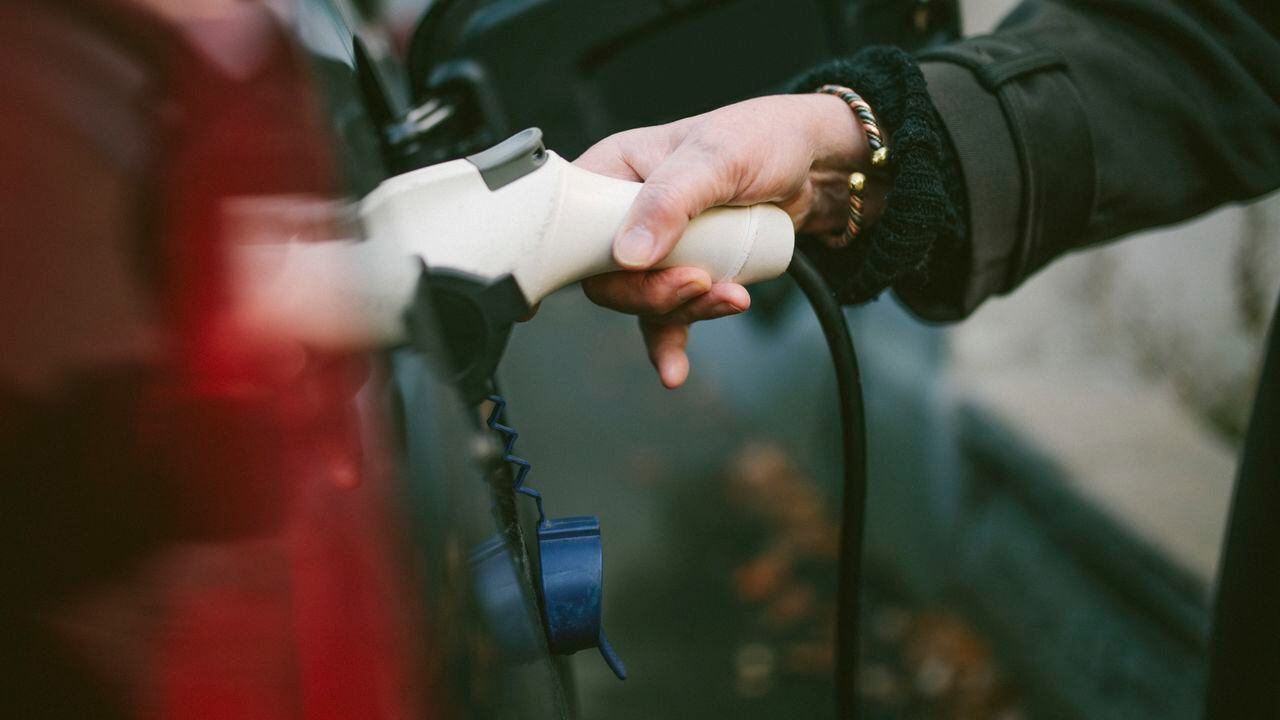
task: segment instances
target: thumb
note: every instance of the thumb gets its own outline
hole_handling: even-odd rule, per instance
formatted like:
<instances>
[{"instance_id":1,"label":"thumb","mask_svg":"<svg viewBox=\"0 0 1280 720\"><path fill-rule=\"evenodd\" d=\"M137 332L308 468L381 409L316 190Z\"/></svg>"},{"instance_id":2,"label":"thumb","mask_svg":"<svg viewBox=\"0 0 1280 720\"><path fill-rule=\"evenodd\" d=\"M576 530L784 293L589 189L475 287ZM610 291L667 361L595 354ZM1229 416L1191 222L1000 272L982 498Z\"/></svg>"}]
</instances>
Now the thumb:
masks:
<instances>
[{"instance_id":1,"label":"thumb","mask_svg":"<svg viewBox=\"0 0 1280 720\"><path fill-rule=\"evenodd\" d=\"M709 151L685 145L677 149L647 177L620 228L614 243L614 259L623 269L636 270L649 268L666 257L679 241L691 219L710 207L730 201L735 183L723 173L725 162Z\"/></svg>"}]
</instances>

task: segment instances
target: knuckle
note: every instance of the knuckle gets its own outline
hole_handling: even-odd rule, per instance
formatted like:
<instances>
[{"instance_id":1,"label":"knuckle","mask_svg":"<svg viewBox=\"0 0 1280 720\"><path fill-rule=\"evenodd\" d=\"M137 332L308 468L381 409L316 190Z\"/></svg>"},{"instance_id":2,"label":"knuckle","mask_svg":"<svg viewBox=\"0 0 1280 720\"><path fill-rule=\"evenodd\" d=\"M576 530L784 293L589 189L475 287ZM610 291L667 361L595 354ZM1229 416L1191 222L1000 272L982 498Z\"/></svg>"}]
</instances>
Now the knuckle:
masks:
<instances>
[{"instance_id":1,"label":"knuckle","mask_svg":"<svg viewBox=\"0 0 1280 720\"><path fill-rule=\"evenodd\" d=\"M725 154L728 149L721 138L717 137L717 133L707 132L701 132L690 137L687 142L689 148L708 158L716 158Z\"/></svg>"},{"instance_id":2,"label":"knuckle","mask_svg":"<svg viewBox=\"0 0 1280 720\"><path fill-rule=\"evenodd\" d=\"M651 314L665 314L674 310L680 305L680 301L667 279L662 273L648 273L644 276L642 298L647 307L646 311Z\"/></svg>"},{"instance_id":3,"label":"knuckle","mask_svg":"<svg viewBox=\"0 0 1280 720\"><path fill-rule=\"evenodd\" d=\"M721 138L701 135L691 140L691 146L701 154L704 161L712 171L712 175L727 180L734 179L745 173L749 163L749 157L740 144L727 145Z\"/></svg>"},{"instance_id":4,"label":"knuckle","mask_svg":"<svg viewBox=\"0 0 1280 720\"><path fill-rule=\"evenodd\" d=\"M682 190L670 181L661 179L654 179L645 183L643 191L644 195L644 207L647 212L666 215L685 214L684 205L684 194Z\"/></svg>"}]
</instances>

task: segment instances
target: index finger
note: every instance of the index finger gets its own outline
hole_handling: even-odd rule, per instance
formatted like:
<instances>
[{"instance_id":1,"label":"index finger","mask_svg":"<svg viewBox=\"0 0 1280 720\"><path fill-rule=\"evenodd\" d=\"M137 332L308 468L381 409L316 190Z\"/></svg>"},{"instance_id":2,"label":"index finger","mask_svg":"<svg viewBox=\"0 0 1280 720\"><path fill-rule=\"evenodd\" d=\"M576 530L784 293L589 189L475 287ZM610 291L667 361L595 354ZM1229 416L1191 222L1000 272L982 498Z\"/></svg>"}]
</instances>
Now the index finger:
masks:
<instances>
[{"instance_id":1,"label":"index finger","mask_svg":"<svg viewBox=\"0 0 1280 720\"><path fill-rule=\"evenodd\" d=\"M617 134L604 139L589 148L572 163L577 166L594 173L607 176L640 183L644 179L627 159L626 148L619 140Z\"/></svg>"}]
</instances>

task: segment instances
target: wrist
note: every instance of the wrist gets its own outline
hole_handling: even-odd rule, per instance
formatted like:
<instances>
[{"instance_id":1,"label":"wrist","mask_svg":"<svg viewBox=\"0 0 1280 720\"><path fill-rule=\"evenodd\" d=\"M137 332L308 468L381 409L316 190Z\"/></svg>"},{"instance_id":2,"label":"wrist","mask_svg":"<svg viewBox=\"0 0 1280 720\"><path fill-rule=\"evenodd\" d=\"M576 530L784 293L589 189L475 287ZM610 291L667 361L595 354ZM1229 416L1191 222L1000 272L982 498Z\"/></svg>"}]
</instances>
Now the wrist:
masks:
<instances>
[{"instance_id":1,"label":"wrist","mask_svg":"<svg viewBox=\"0 0 1280 720\"><path fill-rule=\"evenodd\" d=\"M847 117L851 117L857 129L852 136L861 141L863 157L853 157L855 164L847 179L849 210L843 233L838 237L829 235L826 241L834 247L847 247L876 223L883 209L886 192L883 181L888 180L889 170L888 166L889 154L887 139L881 129L874 111L866 100L855 90L843 85L826 83L816 90L817 95L838 99Z\"/></svg>"},{"instance_id":2,"label":"wrist","mask_svg":"<svg viewBox=\"0 0 1280 720\"><path fill-rule=\"evenodd\" d=\"M839 296L844 302L863 302L902 282L919 283L928 281L923 274L937 244L952 241L956 212L942 177L939 125L924 79L914 58L900 49L881 46L866 48L853 57L831 61L798 77L790 86L799 93L831 84L854 89L864 97L892 151L890 174L879 183L887 189L881 206L882 219L864 218L869 230L858 244L843 249L816 242L809 250L825 260L827 276L836 283ZM878 186L869 172L863 214L870 215L878 203L869 196Z\"/></svg>"},{"instance_id":3,"label":"wrist","mask_svg":"<svg viewBox=\"0 0 1280 720\"><path fill-rule=\"evenodd\" d=\"M813 167L820 169L832 169L847 173L869 168L871 151L865 134L857 118L844 101L832 95L816 93L801 96L811 107L806 115L813 144Z\"/></svg>"}]
</instances>

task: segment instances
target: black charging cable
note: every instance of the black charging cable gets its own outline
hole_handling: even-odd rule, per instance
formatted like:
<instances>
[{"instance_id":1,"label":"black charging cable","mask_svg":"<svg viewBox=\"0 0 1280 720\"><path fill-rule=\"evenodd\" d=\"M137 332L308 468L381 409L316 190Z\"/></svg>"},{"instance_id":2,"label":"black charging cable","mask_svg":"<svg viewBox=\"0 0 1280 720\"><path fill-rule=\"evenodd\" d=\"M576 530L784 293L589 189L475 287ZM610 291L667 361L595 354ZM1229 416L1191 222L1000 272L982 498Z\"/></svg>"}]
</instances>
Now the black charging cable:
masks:
<instances>
[{"instance_id":1,"label":"black charging cable","mask_svg":"<svg viewBox=\"0 0 1280 720\"><path fill-rule=\"evenodd\" d=\"M859 652L860 584L867 481L865 422L861 382L853 339L845 320L843 310L834 293L811 260L797 251L788 269L788 273L808 300L822 329L835 370L840 411L843 454L842 502L836 603L835 670L836 711L838 720L853 720L858 717L857 675Z\"/></svg>"}]
</instances>

